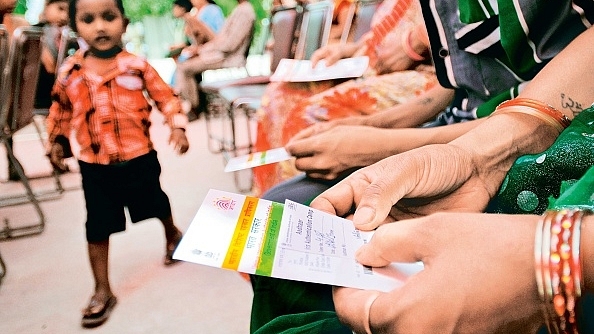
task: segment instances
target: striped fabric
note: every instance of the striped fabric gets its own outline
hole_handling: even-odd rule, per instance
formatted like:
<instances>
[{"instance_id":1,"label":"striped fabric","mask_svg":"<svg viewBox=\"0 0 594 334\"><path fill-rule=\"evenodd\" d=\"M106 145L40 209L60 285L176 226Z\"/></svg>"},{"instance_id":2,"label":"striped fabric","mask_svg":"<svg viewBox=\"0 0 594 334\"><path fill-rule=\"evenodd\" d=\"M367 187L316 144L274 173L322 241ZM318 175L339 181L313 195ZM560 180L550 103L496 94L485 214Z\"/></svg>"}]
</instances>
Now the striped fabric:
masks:
<instances>
[{"instance_id":1,"label":"striped fabric","mask_svg":"<svg viewBox=\"0 0 594 334\"><path fill-rule=\"evenodd\" d=\"M590 0L559 0L553 1L531 0L420 0L432 48L432 54L440 83L444 86L461 90L455 108L462 110L470 119L489 115L498 101L504 101L516 95L521 89L522 85L529 81L557 54L572 40L594 22L594 2Z\"/></svg>"},{"instance_id":2,"label":"striped fabric","mask_svg":"<svg viewBox=\"0 0 594 334\"><path fill-rule=\"evenodd\" d=\"M185 128L187 117L183 114L179 100L168 85L162 80L156 70L149 65L147 61L125 51L120 52L114 60L113 69L100 76L84 67L83 51L79 50L76 54L69 58L61 68L53 92L53 101L47 121L47 128L50 143L61 137L68 138L72 130L75 134L77 142L80 147L79 159L87 163L106 164L127 161L150 152L153 147L149 134L151 106L148 102L145 94L155 102L158 110L162 112L171 128Z\"/></svg>"}]
</instances>

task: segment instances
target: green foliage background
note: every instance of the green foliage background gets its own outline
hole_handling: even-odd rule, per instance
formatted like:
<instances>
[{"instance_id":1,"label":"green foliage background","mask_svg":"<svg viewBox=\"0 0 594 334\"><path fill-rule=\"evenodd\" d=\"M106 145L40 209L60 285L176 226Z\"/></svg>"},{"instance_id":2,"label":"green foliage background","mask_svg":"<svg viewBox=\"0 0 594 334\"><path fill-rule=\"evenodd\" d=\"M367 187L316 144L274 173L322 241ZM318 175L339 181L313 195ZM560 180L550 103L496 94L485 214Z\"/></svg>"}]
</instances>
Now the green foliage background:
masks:
<instances>
[{"instance_id":1,"label":"green foliage background","mask_svg":"<svg viewBox=\"0 0 594 334\"><path fill-rule=\"evenodd\" d=\"M133 22L142 21L143 16L159 16L168 15L171 11L173 0L124 0L124 4L127 17ZM215 0L216 3L222 8L225 15L227 16L237 4L237 0ZM263 8L262 1L254 0L250 0L254 8L259 19L266 17L266 12Z\"/></svg>"}]
</instances>

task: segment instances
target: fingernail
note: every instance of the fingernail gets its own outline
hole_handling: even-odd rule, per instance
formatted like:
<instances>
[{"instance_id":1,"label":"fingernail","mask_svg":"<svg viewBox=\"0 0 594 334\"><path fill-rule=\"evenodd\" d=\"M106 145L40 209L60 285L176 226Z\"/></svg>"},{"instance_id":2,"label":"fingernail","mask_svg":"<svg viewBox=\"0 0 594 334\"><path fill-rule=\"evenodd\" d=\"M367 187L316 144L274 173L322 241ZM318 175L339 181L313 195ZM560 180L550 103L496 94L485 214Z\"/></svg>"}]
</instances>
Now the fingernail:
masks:
<instances>
[{"instance_id":1,"label":"fingernail","mask_svg":"<svg viewBox=\"0 0 594 334\"><path fill-rule=\"evenodd\" d=\"M353 220L355 225L365 225L369 223L374 219L375 215L375 209L365 206L366 207L361 207L356 209L354 216L354 220Z\"/></svg>"}]
</instances>

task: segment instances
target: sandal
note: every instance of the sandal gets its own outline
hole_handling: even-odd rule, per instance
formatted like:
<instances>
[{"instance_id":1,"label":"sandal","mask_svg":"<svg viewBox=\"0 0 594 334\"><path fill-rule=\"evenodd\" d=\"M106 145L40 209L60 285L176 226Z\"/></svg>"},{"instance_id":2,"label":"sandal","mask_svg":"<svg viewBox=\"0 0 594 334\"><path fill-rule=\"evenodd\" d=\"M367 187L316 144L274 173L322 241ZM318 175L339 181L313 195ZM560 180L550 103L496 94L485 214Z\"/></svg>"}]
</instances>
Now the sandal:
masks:
<instances>
[{"instance_id":1,"label":"sandal","mask_svg":"<svg viewBox=\"0 0 594 334\"><path fill-rule=\"evenodd\" d=\"M87 307L83 310L82 327L89 328L96 327L102 325L109 317L111 312L115 306L117 302L117 298L112 294L105 302L101 308L99 312L92 313L92 309L98 307L96 306L101 305L100 301L94 295L91 299Z\"/></svg>"},{"instance_id":2,"label":"sandal","mask_svg":"<svg viewBox=\"0 0 594 334\"><path fill-rule=\"evenodd\" d=\"M164 265L167 266L174 264L180 261L181 260L173 259L173 255L177 247L181 241L183 236L184 235L180 232L179 231L175 238L173 243L169 243L169 241L166 245L166 254L164 260Z\"/></svg>"}]
</instances>

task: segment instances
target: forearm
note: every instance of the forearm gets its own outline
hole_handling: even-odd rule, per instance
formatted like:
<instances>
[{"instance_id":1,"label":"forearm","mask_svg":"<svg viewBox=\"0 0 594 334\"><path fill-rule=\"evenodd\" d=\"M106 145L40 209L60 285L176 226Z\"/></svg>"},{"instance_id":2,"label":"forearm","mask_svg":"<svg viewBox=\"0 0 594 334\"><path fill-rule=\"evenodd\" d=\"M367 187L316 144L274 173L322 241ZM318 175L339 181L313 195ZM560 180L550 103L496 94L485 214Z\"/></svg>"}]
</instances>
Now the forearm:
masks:
<instances>
[{"instance_id":1,"label":"forearm","mask_svg":"<svg viewBox=\"0 0 594 334\"><path fill-rule=\"evenodd\" d=\"M495 195L505 175L515 160L522 155L539 153L551 146L559 134L559 131L540 118L532 115L515 112L500 113L496 112L479 127L451 143L466 150L473 156L475 171L488 187L491 195ZM594 55L586 51L594 38L594 29L588 29L557 56L532 80L518 97L532 99L546 103L558 109L571 118L580 111L564 102L568 97L584 106L590 106L594 97L594 77L583 75L594 70Z\"/></svg>"},{"instance_id":2,"label":"forearm","mask_svg":"<svg viewBox=\"0 0 594 334\"><path fill-rule=\"evenodd\" d=\"M522 92L519 96L538 100L544 102L560 110L570 118L572 118L584 109L590 106L594 101L594 76L584 74L594 71L594 54L589 51L594 40L594 29L588 29L572 42L542 70Z\"/></svg>"},{"instance_id":3,"label":"forearm","mask_svg":"<svg viewBox=\"0 0 594 334\"><path fill-rule=\"evenodd\" d=\"M423 146L433 144L446 144L463 135L476 127L484 121L483 119L477 119L477 120L459 123L436 127L424 128L383 129L379 131L385 131L390 134L385 139L390 142L398 143L397 151L391 153L391 155L400 153L414 149Z\"/></svg>"},{"instance_id":4,"label":"forearm","mask_svg":"<svg viewBox=\"0 0 594 334\"><path fill-rule=\"evenodd\" d=\"M202 22L197 20L198 19L193 19L188 21L188 24L192 32L192 35L198 35L202 36L208 41L212 40L215 36L216 35L212 29Z\"/></svg>"},{"instance_id":5,"label":"forearm","mask_svg":"<svg viewBox=\"0 0 594 334\"><path fill-rule=\"evenodd\" d=\"M433 118L440 112L444 110L451 102L454 95L454 91L437 85L424 93L404 103L382 111L367 117L362 118L362 125L366 125L383 128L405 128L416 127Z\"/></svg>"}]
</instances>

